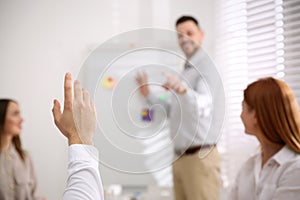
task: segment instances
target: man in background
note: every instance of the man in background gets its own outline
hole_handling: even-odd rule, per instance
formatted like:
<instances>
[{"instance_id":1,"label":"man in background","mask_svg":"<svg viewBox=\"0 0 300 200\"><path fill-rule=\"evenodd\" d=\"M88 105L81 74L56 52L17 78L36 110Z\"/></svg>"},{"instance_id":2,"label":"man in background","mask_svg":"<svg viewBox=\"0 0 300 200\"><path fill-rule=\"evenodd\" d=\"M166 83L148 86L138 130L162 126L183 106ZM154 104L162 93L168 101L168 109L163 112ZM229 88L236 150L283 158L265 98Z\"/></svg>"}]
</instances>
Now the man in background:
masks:
<instances>
[{"instance_id":1,"label":"man in background","mask_svg":"<svg viewBox=\"0 0 300 200\"><path fill-rule=\"evenodd\" d=\"M173 175L175 200L216 200L220 199L220 156L216 147L216 137L212 137L208 136L208 132L211 125L212 113L212 100L208 89L203 78L197 69L197 66L213 68L214 66L210 59L202 49L202 42L204 37L204 33L196 19L190 16L181 16L176 23L176 29L178 33L178 42L186 57L186 62L183 70L181 74L186 82L170 73L165 72L166 81L163 87L174 92L170 103L168 103L151 92L148 85L148 75L144 72L138 73L136 77L140 92L147 100L151 104L159 104L165 107L168 113L171 137L174 141L175 153L179 158L173 164ZM211 150L209 154L203 158L198 157L200 150ZM213 134L218 135L218 133Z\"/></svg>"}]
</instances>

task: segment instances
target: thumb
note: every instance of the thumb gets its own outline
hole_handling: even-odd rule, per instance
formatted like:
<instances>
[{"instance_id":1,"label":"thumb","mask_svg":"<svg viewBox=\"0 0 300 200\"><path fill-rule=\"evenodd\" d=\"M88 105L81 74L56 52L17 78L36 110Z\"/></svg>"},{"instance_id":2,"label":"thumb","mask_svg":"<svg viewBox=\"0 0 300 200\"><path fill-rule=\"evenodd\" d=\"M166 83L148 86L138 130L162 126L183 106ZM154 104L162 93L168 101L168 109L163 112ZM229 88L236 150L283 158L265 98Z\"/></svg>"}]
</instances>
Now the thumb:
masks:
<instances>
[{"instance_id":1,"label":"thumb","mask_svg":"<svg viewBox=\"0 0 300 200\"><path fill-rule=\"evenodd\" d=\"M173 79L175 77L170 73L165 71L164 73L163 71L163 75L165 76L167 82Z\"/></svg>"},{"instance_id":2,"label":"thumb","mask_svg":"<svg viewBox=\"0 0 300 200\"><path fill-rule=\"evenodd\" d=\"M57 124L57 122L58 122L61 115L61 107L59 101L55 99L54 102L54 104L52 110L53 115L55 124Z\"/></svg>"}]
</instances>

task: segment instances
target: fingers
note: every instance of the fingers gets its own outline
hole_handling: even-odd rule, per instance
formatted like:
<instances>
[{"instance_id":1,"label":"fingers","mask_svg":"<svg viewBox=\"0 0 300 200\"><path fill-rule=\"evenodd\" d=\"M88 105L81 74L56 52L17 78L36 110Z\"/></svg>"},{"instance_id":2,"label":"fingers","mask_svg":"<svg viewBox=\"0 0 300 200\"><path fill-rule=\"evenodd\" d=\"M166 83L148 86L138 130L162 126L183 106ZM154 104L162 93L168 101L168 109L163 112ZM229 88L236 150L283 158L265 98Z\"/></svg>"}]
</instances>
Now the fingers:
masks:
<instances>
[{"instance_id":1,"label":"fingers","mask_svg":"<svg viewBox=\"0 0 300 200\"><path fill-rule=\"evenodd\" d=\"M141 74L140 71L138 71L135 78L138 84L139 83L140 83L141 78Z\"/></svg>"},{"instance_id":2,"label":"fingers","mask_svg":"<svg viewBox=\"0 0 300 200\"><path fill-rule=\"evenodd\" d=\"M177 88L180 88L181 87L180 83L168 81L161 86L167 90L175 90L176 92Z\"/></svg>"},{"instance_id":3,"label":"fingers","mask_svg":"<svg viewBox=\"0 0 300 200\"><path fill-rule=\"evenodd\" d=\"M163 74L167 79L167 80L171 78L172 77L173 77L170 73L166 72L163 72Z\"/></svg>"},{"instance_id":4,"label":"fingers","mask_svg":"<svg viewBox=\"0 0 300 200\"><path fill-rule=\"evenodd\" d=\"M90 100L90 104L91 108L93 108L95 114L96 112L96 107L93 100Z\"/></svg>"},{"instance_id":5,"label":"fingers","mask_svg":"<svg viewBox=\"0 0 300 200\"><path fill-rule=\"evenodd\" d=\"M71 109L72 107L72 102L73 104L72 99L72 78L70 73L66 73L65 77L64 86L64 109L69 108L67 109Z\"/></svg>"},{"instance_id":6,"label":"fingers","mask_svg":"<svg viewBox=\"0 0 300 200\"><path fill-rule=\"evenodd\" d=\"M164 87L166 90L173 89L173 85L175 84L174 77L174 76L167 72L163 72L163 74L166 78L166 82L161 86Z\"/></svg>"},{"instance_id":7,"label":"fingers","mask_svg":"<svg viewBox=\"0 0 300 200\"><path fill-rule=\"evenodd\" d=\"M147 75L143 70L142 72L138 71L136 77L136 81L139 87L139 90L143 96L146 96L144 97L148 96L149 92L148 83L148 79Z\"/></svg>"},{"instance_id":8,"label":"fingers","mask_svg":"<svg viewBox=\"0 0 300 200\"><path fill-rule=\"evenodd\" d=\"M58 102L55 98L54 103L52 110L53 115L55 123L56 125L59 120L61 115L61 109L59 101Z\"/></svg>"},{"instance_id":9,"label":"fingers","mask_svg":"<svg viewBox=\"0 0 300 200\"><path fill-rule=\"evenodd\" d=\"M161 86L168 90L170 90L170 89L176 92L177 93L181 94L185 93L186 89L182 86L182 82L175 76L174 76L171 74L167 72L163 72L163 74L166 78L167 79L165 83Z\"/></svg>"},{"instance_id":10,"label":"fingers","mask_svg":"<svg viewBox=\"0 0 300 200\"><path fill-rule=\"evenodd\" d=\"M82 89L83 99L83 103L86 105L91 106L91 101L90 96L88 90L84 89Z\"/></svg>"},{"instance_id":11,"label":"fingers","mask_svg":"<svg viewBox=\"0 0 300 200\"><path fill-rule=\"evenodd\" d=\"M175 84L173 87L176 92L179 93L180 93L181 89L181 85L179 84Z\"/></svg>"},{"instance_id":12,"label":"fingers","mask_svg":"<svg viewBox=\"0 0 300 200\"><path fill-rule=\"evenodd\" d=\"M148 77L146 72L144 71L142 71L142 76L145 81Z\"/></svg>"},{"instance_id":13,"label":"fingers","mask_svg":"<svg viewBox=\"0 0 300 200\"><path fill-rule=\"evenodd\" d=\"M147 84L148 80L146 79L148 79L147 75L144 71L140 72L142 71L138 71L136 77L137 84L138 83L141 85Z\"/></svg>"},{"instance_id":14,"label":"fingers","mask_svg":"<svg viewBox=\"0 0 300 200\"><path fill-rule=\"evenodd\" d=\"M78 103L82 104L83 102L83 93L82 89L83 90L81 86L79 81L77 79L74 83L74 101L76 101Z\"/></svg>"},{"instance_id":15,"label":"fingers","mask_svg":"<svg viewBox=\"0 0 300 200\"><path fill-rule=\"evenodd\" d=\"M74 101L81 104L84 103L87 105L90 105L90 96L87 90L82 88L79 81L77 80L75 80L74 85ZM73 104L72 95L72 78L70 73L68 73L65 75L64 92L65 96L64 105L65 103L64 108L67 108L72 109ZM56 102L58 103L57 105L60 103ZM54 106L56 105L55 103Z\"/></svg>"}]
</instances>

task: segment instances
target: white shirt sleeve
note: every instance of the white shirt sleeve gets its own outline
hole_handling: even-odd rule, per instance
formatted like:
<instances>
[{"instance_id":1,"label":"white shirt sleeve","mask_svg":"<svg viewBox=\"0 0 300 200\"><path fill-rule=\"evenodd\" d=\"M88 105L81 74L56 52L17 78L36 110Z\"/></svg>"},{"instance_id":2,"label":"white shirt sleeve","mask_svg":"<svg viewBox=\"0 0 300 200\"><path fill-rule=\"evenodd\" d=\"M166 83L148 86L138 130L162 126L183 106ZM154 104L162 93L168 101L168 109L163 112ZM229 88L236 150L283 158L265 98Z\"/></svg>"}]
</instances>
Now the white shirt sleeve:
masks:
<instances>
[{"instance_id":1,"label":"white shirt sleeve","mask_svg":"<svg viewBox=\"0 0 300 200\"><path fill-rule=\"evenodd\" d=\"M230 191L229 190L228 198L226 199L233 200L238 200L238 191L237 193L238 187L236 183L237 183L238 176L236 179L236 180L233 185Z\"/></svg>"},{"instance_id":2,"label":"white shirt sleeve","mask_svg":"<svg viewBox=\"0 0 300 200\"><path fill-rule=\"evenodd\" d=\"M273 200L295 200L299 199L300 193L300 179L299 181L300 173L300 166L299 162L289 169L287 169L285 173L282 176L274 193L274 195Z\"/></svg>"},{"instance_id":3,"label":"white shirt sleeve","mask_svg":"<svg viewBox=\"0 0 300 200\"><path fill-rule=\"evenodd\" d=\"M211 114L211 105L212 107L211 97L208 88L206 88L203 78L199 78L198 82L197 80L196 91L191 88L187 88L187 92L185 94L178 96L182 98L181 99L182 105L189 108L185 109L182 109L183 112L186 111L192 114L196 115L200 117L206 117ZM196 107L198 112L191 112L195 110Z\"/></svg>"},{"instance_id":4,"label":"white shirt sleeve","mask_svg":"<svg viewBox=\"0 0 300 200\"><path fill-rule=\"evenodd\" d=\"M95 147L88 145L84 145L77 144L69 146L69 157L68 172L68 176L67 185L63 196L63 200L104 200L103 192L103 188L98 167L98 151Z\"/></svg>"}]
</instances>

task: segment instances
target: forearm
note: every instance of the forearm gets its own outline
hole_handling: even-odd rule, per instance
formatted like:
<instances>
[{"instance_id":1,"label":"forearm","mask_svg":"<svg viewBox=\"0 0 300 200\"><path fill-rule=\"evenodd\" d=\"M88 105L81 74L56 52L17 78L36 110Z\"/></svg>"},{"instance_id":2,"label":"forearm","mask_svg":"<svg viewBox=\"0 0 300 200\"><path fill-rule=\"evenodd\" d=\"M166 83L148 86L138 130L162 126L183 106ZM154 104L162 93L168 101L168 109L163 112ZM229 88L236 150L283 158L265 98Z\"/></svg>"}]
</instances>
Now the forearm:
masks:
<instances>
[{"instance_id":1,"label":"forearm","mask_svg":"<svg viewBox=\"0 0 300 200\"><path fill-rule=\"evenodd\" d=\"M85 200L92 200L97 199L104 200L103 193L103 189L98 168L98 151L94 147L89 145L84 145L76 144L69 147L69 156L68 177L67 186L64 193L63 198L65 200L72 200L76 199Z\"/></svg>"}]
</instances>

